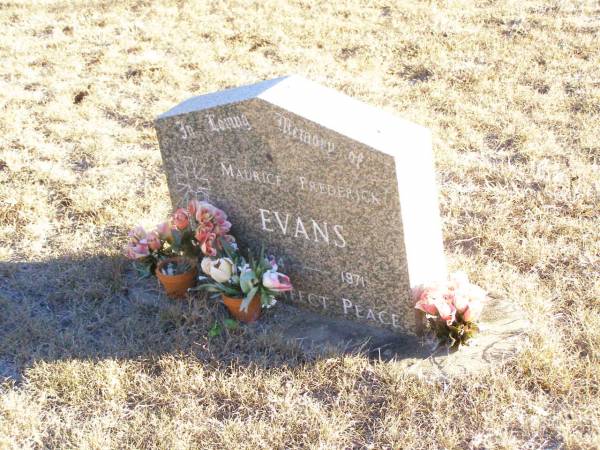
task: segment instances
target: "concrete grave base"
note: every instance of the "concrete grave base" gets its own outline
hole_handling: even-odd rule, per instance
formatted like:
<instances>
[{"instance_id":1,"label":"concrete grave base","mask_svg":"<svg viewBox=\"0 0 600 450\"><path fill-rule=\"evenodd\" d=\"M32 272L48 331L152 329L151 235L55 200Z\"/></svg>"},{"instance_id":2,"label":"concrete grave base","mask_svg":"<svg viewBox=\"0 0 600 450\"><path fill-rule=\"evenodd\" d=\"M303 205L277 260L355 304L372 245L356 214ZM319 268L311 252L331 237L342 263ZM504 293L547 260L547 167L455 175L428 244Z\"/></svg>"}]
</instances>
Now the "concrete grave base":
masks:
<instances>
[{"instance_id":1,"label":"concrete grave base","mask_svg":"<svg viewBox=\"0 0 600 450\"><path fill-rule=\"evenodd\" d=\"M431 376L457 376L481 371L518 354L527 337L526 332L530 324L524 317L523 311L508 300L490 299L486 305L481 326L481 331L469 345L461 347L459 351L449 353L446 348L437 348L437 341L430 336L418 336L374 328L352 321L328 318L288 305L277 305L278 311L266 320L262 326L274 332L280 333L290 341L299 344L305 352L342 353L364 352L371 357L387 360L395 360L406 367L409 372L420 375Z\"/></svg>"},{"instance_id":2,"label":"concrete grave base","mask_svg":"<svg viewBox=\"0 0 600 450\"><path fill-rule=\"evenodd\" d=\"M421 361L417 361L410 368L411 372L424 375L457 376L482 371L518 355L527 340L527 331L530 325L522 309L509 300L503 299L490 299L487 303L480 326L481 330L475 339L467 346L461 347L459 351L451 354L445 349L439 349Z\"/></svg>"}]
</instances>

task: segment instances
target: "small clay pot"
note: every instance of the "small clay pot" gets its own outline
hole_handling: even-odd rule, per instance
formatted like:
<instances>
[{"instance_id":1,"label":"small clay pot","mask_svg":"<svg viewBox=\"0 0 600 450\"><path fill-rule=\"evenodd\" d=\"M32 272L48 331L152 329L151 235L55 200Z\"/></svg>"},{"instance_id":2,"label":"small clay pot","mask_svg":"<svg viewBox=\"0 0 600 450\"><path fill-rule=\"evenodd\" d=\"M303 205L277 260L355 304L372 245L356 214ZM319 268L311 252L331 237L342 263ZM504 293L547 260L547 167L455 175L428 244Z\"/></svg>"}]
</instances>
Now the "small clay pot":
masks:
<instances>
[{"instance_id":1,"label":"small clay pot","mask_svg":"<svg viewBox=\"0 0 600 450\"><path fill-rule=\"evenodd\" d=\"M171 298L185 298L187 294L187 290L196 284L198 272L196 262L183 257L173 257L160 261L157 265L155 273L165 290L167 295ZM162 273L162 269L167 263L174 262L186 261L190 261L192 266L191 270L182 274L172 275L166 275Z\"/></svg>"},{"instance_id":2,"label":"small clay pot","mask_svg":"<svg viewBox=\"0 0 600 450\"><path fill-rule=\"evenodd\" d=\"M233 298L222 294L223 302L231 314L238 320L242 322L249 323L256 321L260 315L262 307L260 299L260 294L256 294L249 304L247 311L241 311L240 309L243 299L239 298Z\"/></svg>"}]
</instances>

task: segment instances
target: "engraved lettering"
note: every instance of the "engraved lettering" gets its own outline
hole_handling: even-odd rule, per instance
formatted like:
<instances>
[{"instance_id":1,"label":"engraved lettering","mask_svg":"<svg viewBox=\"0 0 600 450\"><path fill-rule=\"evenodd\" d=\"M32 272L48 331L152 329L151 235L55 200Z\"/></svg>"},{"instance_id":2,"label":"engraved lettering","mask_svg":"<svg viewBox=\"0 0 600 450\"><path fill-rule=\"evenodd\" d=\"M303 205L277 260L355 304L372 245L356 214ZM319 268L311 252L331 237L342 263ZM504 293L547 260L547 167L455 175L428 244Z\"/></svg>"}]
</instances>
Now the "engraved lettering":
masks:
<instances>
[{"instance_id":1,"label":"engraved lettering","mask_svg":"<svg viewBox=\"0 0 600 450\"><path fill-rule=\"evenodd\" d=\"M304 219L299 216L295 216L295 228L289 233L295 238L303 238L307 240L311 240L318 243L322 242L329 245L331 240L336 247L342 248L346 247L347 242L343 234L343 226L338 224L333 225L333 232L336 238L332 240L329 233L329 225L326 221L320 222L310 219L312 239L307 230ZM288 235L288 225L291 215L288 213L281 213L277 211L272 211L265 209L259 209L261 217L261 226L264 231L275 231L267 226L272 220L270 215L273 214L281 232L284 235ZM231 173L226 167L221 170Z\"/></svg>"},{"instance_id":2,"label":"engraved lettering","mask_svg":"<svg viewBox=\"0 0 600 450\"><path fill-rule=\"evenodd\" d=\"M233 167L230 163L228 168L222 161L221 164L222 175L233 177L234 177L233 168Z\"/></svg>"},{"instance_id":3,"label":"engraved lettering","mask_svg":"<svg viewBox=\"0 0 600 450\"><path fill-rule=\"evenodd\" d=\"M339 240L340 241L334 241L334 245L338 247L342 248L346 247L346 241L342 233L343 229L344 228L340 225L334 225L333 230Z\"/></svg>"},{"instance_id":4,"label":"engraved lettering","mask_svg":"<svg viewBox=\"0 0 600 450\"><path fill-rule=\"evenodd\" d=\"M299 178L301 185L301 189L303 189L304 191L305 187L306 179L303 177L299 177Z\"/></svg>"},{"instance_id":5,"label":"engraved lettering","mask_svg":"<svg viewBox=\"0 0 600 450\"><path fill-rule=\"evenodd\" d=\"M252 128L248 118L243 114L240 116L240 120L243 127L247 130L251 130Z\"/></svg>"},{"instance_id":6,"label":"engraved lettering","mask_svg":"<svg viewBox=\"0 0 600 450\"><path fill-rule=\"evenodd\" d=\"M281 133L299 141L309 146L317 148L324 151L330 155L332 155L335 151L335 143L326 140L321 136L314 134L307 130L294 125L290 118L287 117L280 113L275 113L277 125L281 132Z\"/></svg>"},{"instance_id":7,"label":"engraved lettering","mask_svg":"<svg viewBox=\"0 0 600 450\"><path fill-rule=\"evenodd\" d=\"M320 301L321 299L323 309L328 309L328 297L321 295L320 297Z\"/></svg>"},{"instance_id":8,"label":"engraved lettering","mask_svg":"<svg viewBox=\"0 0 600 450\"><path fill-rule=\"evenodd\" d=\"M307 233L304 225L300 217L297 217L295 234L294 237L298 237L299 234L303 234L306 239L310 241L310 239Z\"/></svg>"},{"instance_id":9,"label":"engraved lettering","mask_svg":"<svg viewBox=\"0 0 600 450\"><path fill-rule=\"evenodd\" d=\"M303 291L297 290L293 290L285 294L289 301L297 301L301 302L306 303L314 307L319 307L323 309L328 309L329 305L328 303L329 297L321 295L314 293L306 293Z\"/></svg>"},{"instance_id":10,"label":"engraved lettering","mask_svg":"<svg viewBox=\"0 0 600 450\"><path fill-rule=\"evenodd\" d=\"M206 115L208 122L209 126L211 131L216 131L218 132L219 130L216 125L215 125L213 120L214 116L213 114L208 114Z\"/></svg>"},{"instance_id":11,"label":"engraved lettering","mask_svg":"<svg viewBox=\"0 0 600 450\"><path fill-rule=\"evenodd\" d=\"M356 317L359 318L365 318L359 314L365 309L362 306L358 305L354 305Z\"/></svg>"},{"instance_id":12,"label":"engraved lettering","mask_svg":"<svg viewBox=\"0 0 600 450\"><path fill-rule=\"evenodd\" d=\"M188 134L185 127L181 122L177 122L177 127L178 125L181 135L182 139L184 139L184 140L188 138Z\"/></svg>"},{"instance_id":13,"label":"engraved lettering","mask_svg":"<svg viewBox=\"0 0 600 450\"><path fill-rule=\"evenodd\" d=\"M385 311L380 311L378 314L379 321L383 324L390 325L388 324L392 324L390 322L386 322L381 316L388 313Z\"/></svg>"},{"instance_id":14,"label":"engraved lettering","mask_svg":"<svg viewBox=\"0 0 600 450\"><path fill-rule=\"evenodd\" d=\"M274 214L277 222L283 234L286 236L289 219L289 214L285 214L285 223L282 223L279 213L280 212L275 211Z\"/></svg>"},{"instance_id":15,"label":"engraved lettering","mask_svg":"<svg viewBox=\"0 0 600 450\"><path fill-rule=\"evenodd\" d=\"M281 177L276 174L261 171L251 170L247 168L234 168L233 164L229 164L224 162L220 162L222 176L227 177L235 178L241 181L245 181L254 182L262 184L268 184L276 186L281 186Z\"/></svg>"},{"instance_id":16,"label":"engraved lettering","mask_svg":"<svg viewBox=\"0 0 600 450\"><path fill-rule=\"evenodd\" d=\"M271 219L266 217L266 214L270 214L270 211L268 210L263 209L259 209L261 217L262 230L266 231L273 232L274 230L267 227L267 223L271 223Z\"/></svg>"},{"instance_id":17,"label":"engraved lettering","mask_svg":"<svg viewBox=\"0 0 600 450\"><path fill-rule=\"evenodd\" d=\"M324 232L323 230L316 221L312 220L313 232L315 241L318 242L318 236L316 235L320 235L323 239L323 241L329 244L329 235L326 221L323 224Z\"/></svg>"},{"instance_id":18,"label":"engraved lettering","mask_svg":"<svg viewBox=\"0 0 600 450\"><path fill-rule=\"evenodd\" d=\"M348 314L348 310L353 306L352 302L349 299L343 298L342 297L343 309L345 315Z\"/></svg>"},{"instance_id":19,"label":"engraved lettering","mask_svg":"<svg viewBox=\"0 0 600 450\"><path fill-rule=\"evenodd\" d=\"M362 203L379 206L381 205L380 194L369 190L334 184L328 184L315 180L310 180L303 176L298 176L297 179L300 184L300 190L336 198L342 198L357 203Z\"/></svg>"},{"instance_id":20,"label":"engraved lettering","mask_svg":"<svg viewBox=\"0 0 600 450\"><path fill-rule=\"evenodd\" d=\"M220 132L232 130L251 130L252 127L247 117L243 114L220 117L216 117L214 114L210 113L205 116L207 120L208 126L210 132Z\"/></svg>"},{"instance_id":21,"label":"engraved lettering","mask_svg":"<svg viewBox=\"0 0 600 450\"><path fill-rule=\"evenodd\" d=\"M376 321L376 319L373 311L369 308L368 309L368 310L366 318L371 320Z\"/></svg>"}]
</instances>

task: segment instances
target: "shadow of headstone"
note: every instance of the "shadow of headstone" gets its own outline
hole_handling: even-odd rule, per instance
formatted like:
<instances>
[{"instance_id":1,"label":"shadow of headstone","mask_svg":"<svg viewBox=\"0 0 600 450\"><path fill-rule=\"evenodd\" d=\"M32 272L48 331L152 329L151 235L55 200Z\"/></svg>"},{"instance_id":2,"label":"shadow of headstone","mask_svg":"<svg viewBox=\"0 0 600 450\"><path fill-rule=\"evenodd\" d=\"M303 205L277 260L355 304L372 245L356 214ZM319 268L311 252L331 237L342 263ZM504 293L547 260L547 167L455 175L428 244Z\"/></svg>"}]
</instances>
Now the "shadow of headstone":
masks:
<instances>
[{"instance_id":1,"label":"shadow of headstone","mask_svg":"<svg viewBox=\"0 0 600 450\"><path fill-rule=\"evenodd\" d=\"M121 259L93 258L88 260L68 259L28 263L0 263L0 356L0 378L18 379L23 370L38 361L52 361L72 359L133 358L151 359L166 354L192 353L198 360L219 366L233 362L237 364L257 364L264 367L293 366L336 355L359 354L375 359L391 361L406 368L407 372L423 376L455 376L479 371L515 356L525 340L528 323L521 309L510 301L495 299L489 301L484 311L482 331L470 345L450 354L442 348L435 349L435 342L430 339L370 326L363 323L324 316L286 302L280 302L276 307L266 311L258 323L241 326L214 339L208 337L210 326L228 316L220 303L201 296L191 297L181 302L167 299L155 278L139 279Z\"/></svg>"},{"instance_id":2,"label":"shadow of headstone","mask_svg":"<svg viewBox=\"0 0 600 450\"><path fill-rule=\"evenodd\" d=\"M306 353L340 354L361 353L373 358L387 360L396 359L419 358L428 356L428 346L424 344L422 339L413 334L403 333L371 326L359 322L323 316L305 309L286 304L278 304L272 315L263 326L271 333L280 333L287 341L296 342Z\"/></svg>"}]
</instances>

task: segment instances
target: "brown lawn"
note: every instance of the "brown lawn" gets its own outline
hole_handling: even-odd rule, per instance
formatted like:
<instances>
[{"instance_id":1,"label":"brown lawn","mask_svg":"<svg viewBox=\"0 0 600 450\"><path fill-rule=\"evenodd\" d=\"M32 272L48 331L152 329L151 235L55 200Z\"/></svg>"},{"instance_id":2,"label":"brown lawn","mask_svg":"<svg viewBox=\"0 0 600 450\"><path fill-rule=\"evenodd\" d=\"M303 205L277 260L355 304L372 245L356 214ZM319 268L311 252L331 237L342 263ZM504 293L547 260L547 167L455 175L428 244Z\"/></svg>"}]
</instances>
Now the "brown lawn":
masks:
<instances>
[{"instance_id":1,"label":"brown lawn","mask_svg":"<svg viewBox=\"0 0 600 450\"><path fill-rule=\"evenodd\" d=\"M326 2L44 1L0 1L0 380L0 448L9 448L531 448L599 448L600 442L600 4L595 1L352 1ZM394 362L372 361L362 356L306 359L282 342L241 329L210 340L206 334L219 312L202 300L182 305L136 302L125 292L127 264L119 256L127 229L139 221L151 226L164 217L171 208L152 120L158 114L190 96L295 72L433 129L446 249L451 269L464 268L476 283L523 306L534 324L528 344L519 356L465 379L429 380L409 376Z\"/></svg>"}]
</instances>

